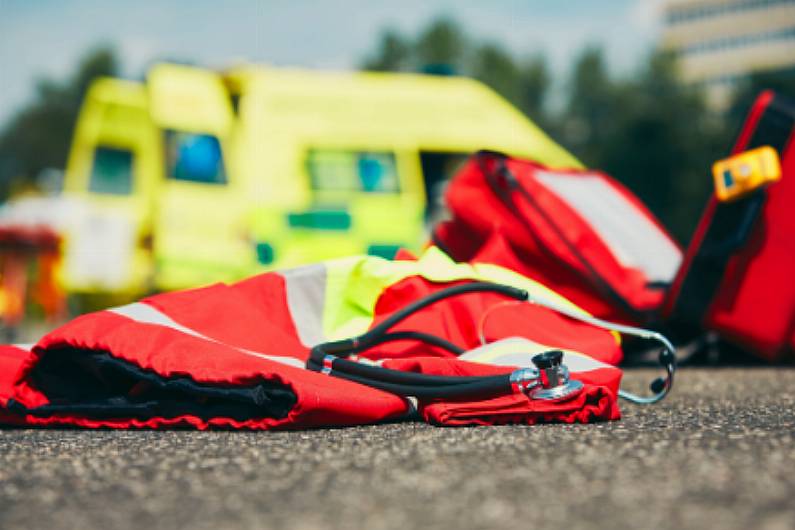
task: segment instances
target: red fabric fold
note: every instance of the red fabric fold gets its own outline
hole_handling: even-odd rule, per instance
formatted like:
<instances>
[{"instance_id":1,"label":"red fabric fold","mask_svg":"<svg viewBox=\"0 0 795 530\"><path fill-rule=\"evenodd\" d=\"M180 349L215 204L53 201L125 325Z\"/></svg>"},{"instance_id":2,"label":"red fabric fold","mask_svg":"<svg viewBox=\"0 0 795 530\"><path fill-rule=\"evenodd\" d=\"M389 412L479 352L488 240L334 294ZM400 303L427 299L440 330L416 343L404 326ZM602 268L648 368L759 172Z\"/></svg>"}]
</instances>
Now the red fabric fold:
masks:
<instances>
[{"instance_id":1,"label":"red fabric fold","mask_svg":"<svg viewBox=\"0 0 795 530\"><path fill-rule=\"evenodd\" d=\"M570 400L556 403L532 399L522 394L515 394L474 402L437 402L421 407L421 413L425 421L438 425L451 426L520 424L533 425L539 423L591 423L597 421L617 420L621 417L614 395L604 386L586 385L582 392Z\"/></svg>"},{"instance_id":2,"label":"red fabric fold","mask_svg":"<svg viewBox=\"0 0 795 530\"><path fill-rule=\"evenodd\" d=\"M490 399L418 402L418 410L425 421L438 425L450 426L555 423L585 423L620 419L617 395L621 378L621 370L614 367L605 368L572 374L572 379L581 381L584 387L581 393L568 400L555 402L531 399L523 394L512 394ZM432 358L392 359L381 363L386 368L436 375L455 376L496 375L507 374L517 368L476 363L450 358Z\"/></svg>"}]
</instances>

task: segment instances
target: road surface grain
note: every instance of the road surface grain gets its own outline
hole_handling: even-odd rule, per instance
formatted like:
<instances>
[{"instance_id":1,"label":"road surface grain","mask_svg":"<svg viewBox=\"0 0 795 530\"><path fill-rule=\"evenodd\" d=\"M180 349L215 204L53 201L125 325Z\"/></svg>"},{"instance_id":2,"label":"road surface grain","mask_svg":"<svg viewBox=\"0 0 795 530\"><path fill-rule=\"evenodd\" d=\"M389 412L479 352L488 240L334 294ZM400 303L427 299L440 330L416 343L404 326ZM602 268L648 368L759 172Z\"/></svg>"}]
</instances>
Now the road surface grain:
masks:
<instances>
[{"instance_id":1,"label":"road surface grain","mask_svg":"<svg viewBox=\"0 0 795 530\"><path fill-rule=\"evenodd\" d=\"M220 529L231 528L338 529L359 528L369 529L614 528L699 528L785 530L795 529L795 369L681 369L674 394L663 404L653 407L623 406L624 418L617 422L589 425L441 429L417 423L284 433L33 430L0 429L0 529ZM631 370L626 379L637 384L650 378L646 371Z\"/></svg>"}]
</instances>

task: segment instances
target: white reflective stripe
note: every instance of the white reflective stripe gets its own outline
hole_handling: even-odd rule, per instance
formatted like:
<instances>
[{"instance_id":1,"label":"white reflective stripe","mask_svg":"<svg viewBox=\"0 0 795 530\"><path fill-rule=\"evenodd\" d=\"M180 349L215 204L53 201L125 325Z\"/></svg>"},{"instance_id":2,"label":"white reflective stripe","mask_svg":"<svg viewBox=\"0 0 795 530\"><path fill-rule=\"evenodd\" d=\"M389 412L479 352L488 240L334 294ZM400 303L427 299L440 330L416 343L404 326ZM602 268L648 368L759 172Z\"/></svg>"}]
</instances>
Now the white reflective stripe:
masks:
<instances>
[{"instance_id":1,"label":"white reflective stripe","mask_svg":"<svg viewBox=\"0 0 795 530\"><path fill-rule=\"evenodd\" d=\"M204 340L231 347L245 354L291 366L300 368L304 368L304 363L296 358L285 356L270 355L250 350L227 344L202 334L192 329L178 323L154 307L147 304L138 302L115 308L108 309L107 311L123 316L140 323L157 325L169 328Z\"/></svg>"},{"instance_id":2,"label":"white reflective stripe","mask_svg":"<svg viewBox=\"0 0 795 530\"><path fill-rule=\"evenodd\" d=\"M288 308L300 340L308 348L327 341L323 329L323 313L325 301L327 276L327 271L325 265L321 263L276 272L284 277Z\"/></svg>"},{"instance_id":3,"label":"white reflective stripe","mask_svg":"<svg viewBox=\"0 0 795 530\"><path fill-rule=\"evenodd\" d=\"M31 351L35 344L31 343L25 343L23 344L14 344L10 345L12 346L19 349L27 351Z\"/></svg>"},{"instance_id":4,"label":"white reflective stripe","mask_svg":"<svg viewBox=\"0 0 795 530\"><path fill-rule=\"evenodd\" d=\"M541 344L522 337L510 337L487 344L466 352L458 357L462 360L501 366L533 367L531 358L536 354L554 349L559 349L564 352L564 362L571 372L584 372L599 369L615 367L597 360L585 354L561 348L557 348Z\"/></svg>"},{"instance_id":5,"label":"white reflective stripe","mask_svg":"<svg viewBox=\"0 0 795 530\"><path fill-rule=\"evenodd\" d=\"M651 282L670 282L676 274L682 259L681 251L677 247L652 221L623 196L601 176L596 174L574 175L539 170L535 175L538 180L571 206L592 226L620 263L628 267L632 267L642 270Z\"/></svg>"},{"instance_id":6,"label":"white reflective stripe","mask_svg":"<svg viewBox=\"0 0 795 530\"><path fill-rule=\"evenodd\" d=\"M581 372L585 372L600 369L611 368L616 369L616 367L606 363L597 360L585 354L570 350L563 349L564 353L564 362L568 367L570 372L574 373Z\"/></svg>"},{"instance_id":7,"label":"white reflective stripe","mask_svg":"<svg viewBox=\"0 0 795 530\"><path fill-rule=\"evenodd\" d=\"M153 324L164 326L181 332L190 335L204 339L208 338L191 329L181 325L154 307L143 303L133 303L123 306L109 309L108 311L114 313L127 317L140 323Z\"/></svg>"}]
</instances>

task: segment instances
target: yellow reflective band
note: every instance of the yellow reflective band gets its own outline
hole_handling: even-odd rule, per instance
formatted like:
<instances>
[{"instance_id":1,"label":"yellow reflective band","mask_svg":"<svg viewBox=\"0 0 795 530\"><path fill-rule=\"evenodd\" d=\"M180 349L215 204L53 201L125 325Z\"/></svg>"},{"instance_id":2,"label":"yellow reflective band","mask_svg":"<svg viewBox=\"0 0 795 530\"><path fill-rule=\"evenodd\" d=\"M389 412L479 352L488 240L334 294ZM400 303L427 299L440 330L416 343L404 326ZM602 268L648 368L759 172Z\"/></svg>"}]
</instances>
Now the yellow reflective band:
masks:
<instances>
[{"instance_id":1,"label":"yellow reflective band","mask_svg":"<svg viewBox=\"0 0 795 530\"><path fill-rule=\"evenodd\" d=\"M327 280L323 313L323 331L325 336L332 340L358 335L365 332L372 325L377 301L387 288L411 276L417 276L435 283L447 283L460 280L485 281L509 285L526 290L533 298L540 299L584 315L589 314L565 298L539 283L510 270L494 265L457 263L436 247L429 247L417 261L391 261L373 256L359 256L326 262L327 270ZM620 344L620 335L612 331L615 341Z\"/></svg>"}]
</instances>

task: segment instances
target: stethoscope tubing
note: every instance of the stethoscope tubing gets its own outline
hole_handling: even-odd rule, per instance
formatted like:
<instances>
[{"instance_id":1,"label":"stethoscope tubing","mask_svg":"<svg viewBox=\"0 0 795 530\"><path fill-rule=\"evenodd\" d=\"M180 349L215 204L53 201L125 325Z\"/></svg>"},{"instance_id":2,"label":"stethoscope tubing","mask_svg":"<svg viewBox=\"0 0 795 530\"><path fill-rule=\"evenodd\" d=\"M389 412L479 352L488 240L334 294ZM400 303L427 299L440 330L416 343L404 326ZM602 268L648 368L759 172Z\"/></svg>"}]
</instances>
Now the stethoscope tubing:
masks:
<instances>
[{"instance_id":1,"label":"stethoscope tubing","mask_svg":"<svg viewBox=\"0 0 795 530\"><path fill-rule=\"evenodd\" d=\"M421 384L402 384L386 381L382 378L375 379L358 375L345 371L333 369L330 373L337 377L406 397L415 397L419 399L482 399L504 395L514 392L510 378L510 374L487 378L477 381L454 384L430 384L426 381Z\"/></svg>"},{"instance_id":2,"label":"stethoscope tubing","mask_svg":"<svg viewBox=\"0 0 795 530\"><path fill-rule=\"evenodd\" d=\"M454 399L510 393L515 390L510 380L511 374L478 377L429 375L390 369L349 360L344 357L366 350L382 343L399 340L419 340L445 349L459 356L464 350L443 338L417 331L388 331L393 327L413 314L443 299L472 292L495 292L514 299L543 307L596 327L659 342L664 346L660 354L660 363L666 368L667 378L657 378L650 386L654 395L647 397L639 396L619 389L619 397L640 404L656 403L665 397L672 387L675 368L675 349L668 339L661 334L653 331L610 322L531 296L527 291L506 285L484 282L472 282L458 285L432 293L402 308L360 336L352 338L318 344L310 350L307 368L401 395L422 398Z\"/></svg>"},{"instance_id":3,"label":"stethoscope tubing","mask_svg":"<svg viewBox=\"0 0 795 530\"><path fill-rule=\"evenodd\" d=\"M370 365L333 356L333 359L325 358L319 363L314 356L310 360L311 368L320 371L332 371L336 373L348 373L359 377L379 380L390 383L417 386L448 386L486 382L494 382L506 380L508 376L504 374L492 376L445 376L422 374Z\"/></svg>"}]
</instances>

